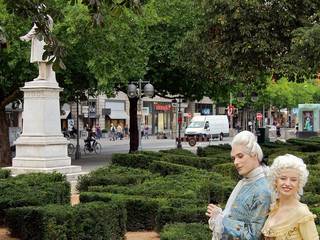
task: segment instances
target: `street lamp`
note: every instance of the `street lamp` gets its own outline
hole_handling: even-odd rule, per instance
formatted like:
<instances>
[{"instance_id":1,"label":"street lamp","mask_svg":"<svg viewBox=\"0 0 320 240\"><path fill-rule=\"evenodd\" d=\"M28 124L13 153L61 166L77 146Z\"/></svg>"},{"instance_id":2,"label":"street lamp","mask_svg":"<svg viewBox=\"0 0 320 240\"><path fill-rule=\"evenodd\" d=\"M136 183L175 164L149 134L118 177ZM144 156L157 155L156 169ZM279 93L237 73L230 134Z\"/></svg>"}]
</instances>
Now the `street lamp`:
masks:
<instances>
[{"instance_id":1,"label":"street lamp","mask_svg":"<svg viewBox=\"0 0 320 240\"><path fill-rule=\"evenodd\" d=\"M142 81L140 78L139 81L133 82L131 82L128 86L128 91L127 93L129 98L133 98L138 97L139 101L139 107L138 111L140 112L138 120L138 131L140 151L142 150L142 146L141 141L142 138L141 129L142 124L144 127L143 107L142 97L145 96L149 97L153 97L154 93L154 88L152 84L151 85L149 81ZM144 84L143 90L142 88L142 84Z\"/></svg>"},{"instance_id":2,"label":"street lamp","mask_svg":"<svg viewBox=\"0 0 320 240\"><path fill-rule=\"evenodd\" d=\"M178 130L177 147L178 148L182 148L181 139L181 128L183 117L181 110L181 98L179 95L178 102L178 107L177 116ZM174 99L173 98L172 103L176 105L177 101L178 100Z\"/></svg>"},{"instance_id":3,"label":"street lamp","mask_svg":"<svg viewBox=\"0 0 320 240\"><path fill-rule=\"evenodd\" d=\"M250 95L250 99L249 102L251 100L252 103L254 103L258 101L258 94L255 92L251 92L251 95L248 94L249 90L244 91L247 93L240 92L238 93L237 100L241 102L246 101L249 97ZM244 123L245 125L246 127L247 125L248 117L246 113L246 118ZM245 103L244 106L245 110L246 109L248 108L248 103ZM255 131L255 127L256 126L251 126L252 129L249 129ZM249 106L249 111L250 109L251 111L251 106ZM249 119L250 117L250 112L249 114ZM249 120L251 123L250 119ZM252 128L253 127L254 127L254 129Z\"/></svg>"}]
</instances>

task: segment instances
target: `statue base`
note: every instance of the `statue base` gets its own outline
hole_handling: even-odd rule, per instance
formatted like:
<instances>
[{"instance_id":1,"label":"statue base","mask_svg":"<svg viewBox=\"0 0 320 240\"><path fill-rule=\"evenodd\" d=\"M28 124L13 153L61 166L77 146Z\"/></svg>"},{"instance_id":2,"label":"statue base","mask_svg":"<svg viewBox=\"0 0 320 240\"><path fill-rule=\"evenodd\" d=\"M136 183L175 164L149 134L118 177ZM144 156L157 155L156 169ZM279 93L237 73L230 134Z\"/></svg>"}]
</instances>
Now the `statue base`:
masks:
<instances>
[{"instance_id":1,"label":"statue base","mask_svg":"<svg viewBox=\"0 0 320 240\"><path fill-rule=\"evenodd\" d=\"M81 166L71 166L71 159L67 153L67 147L68 141L63 136L61 131L59 94L62 90L54 78L44 80L35 80L30 82L26 82L24 87L20 89L24 92L23 130L21 136L15 141L16 149L16 156L12 162L12 167L9 167L13 175L34 172L59 172L66 175L69 180L81 174ZM53 77L56 75L52 74L49 76Z\"/></svg>"}]
</instances>

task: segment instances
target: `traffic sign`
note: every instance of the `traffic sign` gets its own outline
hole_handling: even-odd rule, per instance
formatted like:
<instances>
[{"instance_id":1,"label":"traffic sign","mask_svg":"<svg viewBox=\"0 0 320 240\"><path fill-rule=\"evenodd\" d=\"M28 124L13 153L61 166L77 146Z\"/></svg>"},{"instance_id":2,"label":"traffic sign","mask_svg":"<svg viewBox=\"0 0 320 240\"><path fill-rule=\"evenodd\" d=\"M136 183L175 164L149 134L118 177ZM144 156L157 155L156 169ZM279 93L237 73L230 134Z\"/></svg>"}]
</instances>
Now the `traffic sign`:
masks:
<instances>
[{"instance_id":1,"label":"traffic sign","mask_svg":"<svg viewBox=\"0 0 320 240\"><path fill-rule=\"evenodd\" d=\"M230 105L227 106L227 114L228 116L232 116L234 112L234 106L230 104Z\"/></svg>"},{"instance_id":2,"label":"traffic sign","mask_svg":"<svg viewBox=\"0 0 320 240\"><path fill-rule=\"evenodd\" d=\"M261 113L257 113L256 116L257 120L260 120L258 121L262 120L263 116Z\"/></svg>"}]
</instances>

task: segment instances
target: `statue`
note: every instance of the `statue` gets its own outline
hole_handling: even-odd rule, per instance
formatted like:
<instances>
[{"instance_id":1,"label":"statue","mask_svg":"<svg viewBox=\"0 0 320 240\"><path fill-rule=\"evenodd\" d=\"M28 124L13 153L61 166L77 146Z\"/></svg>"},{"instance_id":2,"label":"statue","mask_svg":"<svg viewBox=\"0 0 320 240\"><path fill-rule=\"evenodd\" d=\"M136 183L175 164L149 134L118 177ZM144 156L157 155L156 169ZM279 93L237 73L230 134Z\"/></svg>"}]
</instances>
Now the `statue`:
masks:
<instances>
[{"instance_id":1,"label":"statue","mask_svg":"<svg viewBox=\"0 0 320 240\"><path fill-rule=\"evenodd\" d=\"M31 48L31 54L30 61L31 63L35 63L35 61L38 65L39 71L39 76L34 80L45 80L50 76L52 69L52 63L48 68L47 63L50 59L50 57L46 57L48 58L44 60L42 58L44 51L45 53L44 47L46 44L44 40L40 40L38 35L37 28L36 24L34 24L31 30L25 35L20 37L20 40L25 41L30 41L30 39L32 43ZM53 27L53 20L51 16L47 15L48 21L47 25L50 30L51 31ZM42 8L46 8L44 4L40 4L38 8L40 10L39 11L44 9Z\"/></svg>"}]
</instances>

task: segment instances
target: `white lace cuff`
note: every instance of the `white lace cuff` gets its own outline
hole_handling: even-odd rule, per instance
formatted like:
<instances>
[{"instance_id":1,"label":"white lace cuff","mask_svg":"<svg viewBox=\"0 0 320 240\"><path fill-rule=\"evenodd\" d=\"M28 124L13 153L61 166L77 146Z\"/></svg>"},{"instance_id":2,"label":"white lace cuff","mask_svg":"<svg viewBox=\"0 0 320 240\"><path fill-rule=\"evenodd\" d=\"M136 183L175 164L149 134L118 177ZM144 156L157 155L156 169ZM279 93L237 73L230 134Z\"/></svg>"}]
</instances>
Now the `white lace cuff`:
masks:
<instances>
[{"instance_id":1,"label":"white lace cuff","mask_svg":"<svg viewBox=\"0 0 320 240\"><path fill-rule=\"evenodd\" d=\"M223 216L221 208L220 210L221 210L217 215L213 216L208 220L209 226L209 227L212 231L212 240L220 240L222 236L223 230L223 222L222 224Z\"/></svg>"}]
</instances>

